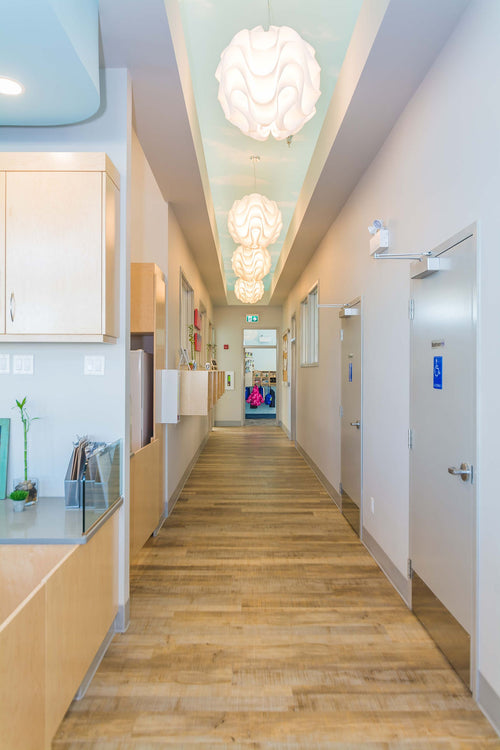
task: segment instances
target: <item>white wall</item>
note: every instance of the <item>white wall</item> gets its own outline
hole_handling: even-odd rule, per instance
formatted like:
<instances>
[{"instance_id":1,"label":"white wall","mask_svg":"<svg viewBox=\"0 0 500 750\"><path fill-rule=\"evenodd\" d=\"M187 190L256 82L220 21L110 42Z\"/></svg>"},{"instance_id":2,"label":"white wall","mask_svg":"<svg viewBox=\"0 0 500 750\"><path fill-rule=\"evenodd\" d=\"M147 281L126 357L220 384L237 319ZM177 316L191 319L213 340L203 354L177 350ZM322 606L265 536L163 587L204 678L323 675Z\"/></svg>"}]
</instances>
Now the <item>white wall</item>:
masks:
<instances>
[{"instance_id":1,"label":"white wall","mask_svg":"<svg viewBox=\"0 0 500 750\"><path fill-rule=\"evenodd\" d=\"M364 512L365 527L404 575L408 556L409 520L409 494L407 432L409 424L409 323L407 313L409 290L409 264L405 261L376 261L369 259L367 225L376 217L384 219L390 228L392 252L428 251L474 221L479 223L479 380L478 429L479 594L479 670L500 696L500 554L495 531L500 527L500 506L498 502L497 451L498 444L500 348L498 342L500 255L498 248L500 213L497 206L500 193L500 104L498 74L500 67L500 4L494 0L479 0L471 3L443 51L403 113L380 152L355 189L286 302L282 327L289 327L291 314L314 281L320 278L320 303L346 302L362 294L364 310L364 499L374 496L376 513ZM320 310L320 367L299 370L297 439L335 487L340 481L339 441L339 318L336 310Z\"/></svg>"},{"instance_id":2,"label":"white wall","mask_svg":"<svg viewBox=\"0 0 500 750\"><path fill-rule=\"evenodd\" d=\"M276 371L276 349L259 348L257 347L247 346L245 348L247 353L252 352L255 370L272 371Z\"/></svg>"},{"instance_id":3,"label":"white wall","mask_svg":"<svg viewBox=\"0 0 500 750\"><path fill-rule=\"evenodd\" d=\"M23 458L22 426L12 408L16 398L27 396L30 414L42 418L33 424L30 434L30 473L39 478L41 496L64 496L63 482L74 441L77 435L87 434L93 438L109 441L122 438L124 446L124 457L129 455L126 367L126 354L128 350L128 256L127 213L129 156L128 149L131 120L130 95L127 70L114 69L102 72L101 91L105 93L105 100L96 116L87 122L77 125L41 128L3 127L0 132L0 149L4 151L95 151L107 153L119 171L121 180L120 271L120 337L116 344L0 344L0 352L9 354L24 353L34 354L34 376L0 375L0 415L11 418L8 482L21 471ZM128 601L128 507L120 510L120 605ZM83 376L83 358L89 354L105 355L105 372L103 377ZM124 461L124 493L128 499L128 462Z\"/></svg>"},{"instance_id":4,"label":"white wall","mask_svg":"<svg viewBox=\"0 0 500 750\"><path fill-rule=\"evenodd\" d=\"M168 206L162 195L135 131L133 129L131 148L131 214L130 237L130 254L131 262L155 263L166 276L168 268Z\"/></svg>"},{"instance_id":5,"label":"white wall","mask_svg":"<svg viewBox=\"0 0 500 750\"><path fill-rule=\"evenodd\" d=\"M215 411L215 424L234 423L241 424L244 417L244 402L243 397L244 377L243 329L258 329L273 328L277 329L277 356L280 363L280 352L282 313L282 307L265 307L236 305L224 307L216 307L214 311L217 348L217 360L219 369L234 371L234 390L225 392L221 399L217 403ZM246 323L246 314L259 314L259 322L254 324ZM277 399L277 418L280 419L279 412L279 399ZM278 365L278 379L282 376ZM224 349L224 345L228 345L229 349Z\"/></svg>"},{"instance_id":6,"label":"white wall","mask_svg":"<svg viewBox=\"0 0 500 750\"><path fill-rule=\"evenodd\" d=\"M167 292L167 367L173 369L178 366L180 339L180 277L181 269L194 292L194 308L205 307L208 320L213 320L212 304L207 290L201 278L197 267L176 218L173 207L169 204L168 223L168 269ZM174 496L194 457L206 438L210 428L209 417L183 416L179 424L167 425L168 472L168 500Z\"/></svg>"}]
</instances>

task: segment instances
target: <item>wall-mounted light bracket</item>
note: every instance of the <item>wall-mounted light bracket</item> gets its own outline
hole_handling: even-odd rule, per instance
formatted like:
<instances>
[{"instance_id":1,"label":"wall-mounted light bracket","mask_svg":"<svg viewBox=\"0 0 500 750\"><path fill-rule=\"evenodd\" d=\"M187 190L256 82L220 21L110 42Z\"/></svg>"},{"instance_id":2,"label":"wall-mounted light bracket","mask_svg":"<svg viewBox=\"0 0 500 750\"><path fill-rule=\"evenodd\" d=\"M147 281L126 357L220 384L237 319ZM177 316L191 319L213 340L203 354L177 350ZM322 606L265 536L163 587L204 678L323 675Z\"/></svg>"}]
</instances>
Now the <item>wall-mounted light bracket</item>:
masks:
<instances>
[{"instance_id":1,"label":"wall-mounted light bracket","mask_svg":"<svg viewBox=\"0 0 500 750\"><path fill-rule=\"evenodd\" d=\"M342 309L348 306L345 304L318 304L318 308L331 308Z\"/></svg>"},{"instance_id":2,"label":"wall-mounted light bracket","mask_svg":"<svg viewBox=\"0 0 500 750\"><path fill-rule=\"evenodd\" d=\"M421 253L395 254L376 253L372 255L372 258L377 259L390 259L392 260L397 259L401 259L421 261L425 258L432 256L432 251L429 251Z\"/></svg>"}]
</instances>

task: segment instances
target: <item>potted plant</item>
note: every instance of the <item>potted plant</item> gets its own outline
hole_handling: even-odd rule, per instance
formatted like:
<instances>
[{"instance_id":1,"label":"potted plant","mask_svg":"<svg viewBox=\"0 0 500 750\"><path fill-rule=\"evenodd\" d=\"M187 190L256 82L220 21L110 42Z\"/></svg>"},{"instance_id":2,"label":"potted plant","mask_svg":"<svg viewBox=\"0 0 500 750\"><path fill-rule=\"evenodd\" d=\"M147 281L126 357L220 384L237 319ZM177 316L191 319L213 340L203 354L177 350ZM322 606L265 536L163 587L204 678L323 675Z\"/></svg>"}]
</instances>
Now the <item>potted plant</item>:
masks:
<instances>
[{"instance_id":1,"label":"potted plant","mask_svg":"<svg viewBox=\"0 0 500 750\"><path fill-rule=\"evenodd\" d=\"M26 405L27 399L26 395L22 401L16 400L16 405L12 408L18 408L23 426L24 442L24 478L14 478L13 482L14 486L14 491L23 491L27 493L25 501L26 507L36 503L38 499L38 479L29 476L28 471L28 434L32 421L38 420L38 417L32 417L28 414Z\"/></svg>"},{"instance_id":2,"label":"potted plant","mask_svg":"<svg viewBox=\"0 0 500 750\"><path fill-rule=\"evenodd\" d=\"M13 506L14 512L20 512L24 510L26 503L26 499L28 496L28 491L24 490L14 490L9 497L13 502Z\"/></svg>"},{"instance_id":3,"label":"potted plant","mask_svg":"<svg viewBox=\"0 0 500 750\"><path fill-rule=\"evenodd\" d=\"M190 343L190 348L191 358L189 362L189 366L192 370L196 369L195 348L195 335L194 324L190 324L188 327L188 339Z\"/></svg>"}]
</instances>

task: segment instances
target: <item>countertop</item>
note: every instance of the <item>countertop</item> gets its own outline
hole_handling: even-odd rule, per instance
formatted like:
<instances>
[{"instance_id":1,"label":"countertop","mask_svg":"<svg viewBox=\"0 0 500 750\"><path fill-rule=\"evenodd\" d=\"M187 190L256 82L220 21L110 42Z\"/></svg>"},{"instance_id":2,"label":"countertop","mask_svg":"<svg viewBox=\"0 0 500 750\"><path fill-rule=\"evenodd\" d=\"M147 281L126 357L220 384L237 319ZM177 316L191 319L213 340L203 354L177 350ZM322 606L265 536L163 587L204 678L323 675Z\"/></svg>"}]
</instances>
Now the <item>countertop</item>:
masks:
<instances>
[{"instance_id":1,"label":"countertop","mask_svg":"<svg viewBox=\"0 0 500 750\"><path fill-rule=\"evenodd\" d=\"M106 510L86 510L86 533L82 535L83 513L82 509L66 509L64 497L41 497L37 504L26 508L21 512L13 512L13 503L10 499L0 500L0 544L85 544L107 520L123 504L123 498L120 498Z\"/></svg>"}]
</instances>

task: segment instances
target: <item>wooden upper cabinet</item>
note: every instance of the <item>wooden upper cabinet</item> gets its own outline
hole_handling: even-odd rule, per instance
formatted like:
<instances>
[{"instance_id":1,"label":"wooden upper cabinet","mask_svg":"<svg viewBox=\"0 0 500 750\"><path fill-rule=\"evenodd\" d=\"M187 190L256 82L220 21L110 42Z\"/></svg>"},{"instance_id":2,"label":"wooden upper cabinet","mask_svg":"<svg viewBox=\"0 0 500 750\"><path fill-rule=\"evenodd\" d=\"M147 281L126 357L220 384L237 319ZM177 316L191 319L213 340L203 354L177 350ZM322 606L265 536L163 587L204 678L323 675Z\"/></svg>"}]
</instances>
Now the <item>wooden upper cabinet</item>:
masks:
<instances>
[{"instance_id":1,"label":"wooden upper cabinet","mask_svg":"<svg viewBox=\"0 0 500 750\"><path fill-rule=\"evenodd\" d=\"M0 337L5 341L114 341L119 335L119 202L118 173L104 154L26 154L0 154L0 167L6 167L0 175L0 213L4 222L4 246L0 246L0 274L5 268L5 275L0 284Z\"/></svg>"}]
</instances>

